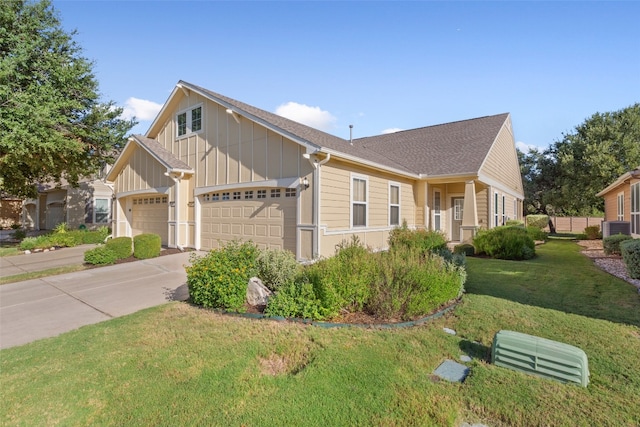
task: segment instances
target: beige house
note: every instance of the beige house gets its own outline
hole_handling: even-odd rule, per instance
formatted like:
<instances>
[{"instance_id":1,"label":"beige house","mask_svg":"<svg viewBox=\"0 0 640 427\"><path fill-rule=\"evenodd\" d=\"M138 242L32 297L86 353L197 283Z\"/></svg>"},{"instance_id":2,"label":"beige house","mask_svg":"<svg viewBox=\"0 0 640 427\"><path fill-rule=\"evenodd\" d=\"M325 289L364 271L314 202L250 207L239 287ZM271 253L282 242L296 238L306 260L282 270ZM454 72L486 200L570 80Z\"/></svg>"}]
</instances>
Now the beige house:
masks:
<instances>
[{"instance_id":1,"label":"beige house","mask_svg":"<svg viewBox=\"0 0 640 427\"><path fill-rule=\"evenodd\" d=\"M508 219L521 219L523 192L510 115L503 114L348 141L180 80L145 136L132 136L106 178L115 188L113 227L115 236L130 236L150 232L160 234L164 245L208 250L234 239L253 240L258 246L290 250L301 260L333 255L337 244L354 235L371 248L386 248L389 231L406 221L409 227L441 231L453 242L470 240L478 228L490 228L502 224Z\"/></svg>"},{"instance_id":2,"label":"beige house","mask_svg":"<svg viewBox=\"0 0 640 427\"><path fill-rule=\"evenodd\" d=\"M605 222L613 221L616 222L621 221L630 223L630 231L632 236L636 237L640 237L640 166L634 170L627 172L619 177L611 184L596 195L604 198L605 204Z\"/></svg>"},{"instance_id":3,"label":"beige house","mask_svg":"<svg viewBox=\"0 0 640 427\"><path fill-rule=\"evenodd\" d=\"M63 181L61 185L48 183L38 185L38 198L24 200L22 204L22 224L24 228L31 230L51 230L61 223L66 223L70 229L77 229L82 226L90 229L100 226L111 226L111 209L113 194L113 190L100 179L83 179L76 188Z\"/></svg>"}]
</instances>

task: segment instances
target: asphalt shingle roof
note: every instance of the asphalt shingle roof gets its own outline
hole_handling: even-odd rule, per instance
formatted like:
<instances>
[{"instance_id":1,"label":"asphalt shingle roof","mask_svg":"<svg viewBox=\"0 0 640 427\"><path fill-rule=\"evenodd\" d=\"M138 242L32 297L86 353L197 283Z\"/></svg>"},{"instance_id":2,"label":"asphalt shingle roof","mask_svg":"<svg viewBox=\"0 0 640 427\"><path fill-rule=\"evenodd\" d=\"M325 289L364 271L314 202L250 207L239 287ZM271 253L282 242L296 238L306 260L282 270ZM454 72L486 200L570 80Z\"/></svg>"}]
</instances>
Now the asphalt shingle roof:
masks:
<instances>
[{"instance_id":1,"label":"asphalt shingle roof","mask_svg":"<svg viewBox=\"0 0 640 427\"><path fill-rule=\"evenodd\" d=\"M230 107L241 115L252 116L318 149L325 149L412 174L423 174L429 176L460 174L477 174L493 143L508 116L508 113L443 124L377 136L355 139L352 145L346 140L236 100L181 80L178 84L201 93Z\"/></svg>"},{"instance_id":2,"label":"asphalt shingle roof","mask_svg":"<svg viewBox=\"0 0 640 427\"><path fill-rule=\"evenodd\" d=\"M149 152L154 153L156 157L168 167L174 169L185 171L191 171L192 169L188 164L178 158L156 141L141 135L132 135L138 143L146 148Z\"/></svg>"}]
</instances>

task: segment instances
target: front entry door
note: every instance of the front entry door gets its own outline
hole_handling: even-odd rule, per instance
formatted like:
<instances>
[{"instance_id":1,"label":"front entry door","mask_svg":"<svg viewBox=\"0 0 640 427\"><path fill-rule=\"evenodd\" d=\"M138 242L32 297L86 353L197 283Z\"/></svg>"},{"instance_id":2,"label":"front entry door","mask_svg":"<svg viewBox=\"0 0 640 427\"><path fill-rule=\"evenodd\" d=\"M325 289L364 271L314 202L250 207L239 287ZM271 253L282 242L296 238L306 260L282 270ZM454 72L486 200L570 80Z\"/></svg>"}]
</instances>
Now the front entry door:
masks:
<instances>
[{"instance_id":1,"label":"front entry door","mask_svg":"<svg viewBox=\"0 0 640 427\"><path fill-rule=\"evenodd\" d=\"M461 232L463 213L464 198L458 197L454 197L452 200L453 215L452 216L452 241L460 241L461 237Z\"/></svg>"}]
</instances>

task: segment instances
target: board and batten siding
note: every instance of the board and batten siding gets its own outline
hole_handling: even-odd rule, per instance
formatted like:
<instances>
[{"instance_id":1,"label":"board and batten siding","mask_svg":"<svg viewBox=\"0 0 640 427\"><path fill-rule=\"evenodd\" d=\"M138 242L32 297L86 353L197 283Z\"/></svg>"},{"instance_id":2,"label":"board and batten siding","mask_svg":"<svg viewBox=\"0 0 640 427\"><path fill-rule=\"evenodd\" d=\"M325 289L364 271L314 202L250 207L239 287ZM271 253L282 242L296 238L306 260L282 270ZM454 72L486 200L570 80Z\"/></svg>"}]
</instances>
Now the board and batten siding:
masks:
<instances>
[{"instance_id":1,"label":"board and batten siding","mask_svg":"<svg viewBox=\"0 0 640 427\"><path fill-rule=\"evenodd\" d=\"M115 183L115 189L116 193L123 193L135 191L154 190L157 188L163 188L170 187L173 181L164 175L166 168L161 165L156 159L143 149L135 149L129 158L127 163L119 173Z\"/></svg>"},{"instance_id":2,"label":"board and batten siding","mask_svg":"<svg viewBox=\"0 0 640 427\"><path fill-rule=\"evenodd\" d=\"M490 178L494 181L498 183L511 193L515 195L523 195L523 189L521 177L513 135L511 128L510 118L501 129L484 163L481 168L480 173Z\"/></svg>"}]
</instances>

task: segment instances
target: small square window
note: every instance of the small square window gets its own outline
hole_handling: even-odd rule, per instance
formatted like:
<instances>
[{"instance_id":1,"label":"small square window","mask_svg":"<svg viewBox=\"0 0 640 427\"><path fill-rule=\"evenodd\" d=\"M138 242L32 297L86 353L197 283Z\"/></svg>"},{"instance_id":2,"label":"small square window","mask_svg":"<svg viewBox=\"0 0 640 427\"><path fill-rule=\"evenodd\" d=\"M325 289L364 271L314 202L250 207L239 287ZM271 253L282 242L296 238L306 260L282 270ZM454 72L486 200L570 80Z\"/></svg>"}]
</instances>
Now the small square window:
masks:
<instances>
[{"instance_id":1,"label":"small square window","mask_svg":"<svg viewBox=\"0 0 640 427\"><path fill-rule=\"evenodd\" d=\"M218 193L213 193L212 195L212 199L213 201L217 201L220 200L220 194Z\"/></svg>"},{"instance_id":2,"label":"small square window","mask_svg":"<svg viewBox=\"0 0 640 427\"><path fill-rule=\"evenodd\" d=\"M209 202L210 200L210 194L205 194L204 197L204 201Z\"/></svg>"},{"instance_id":3,"label":"small square window","mask_svg":"<svg viewBox=\"0 0 640 427\"><path fill-rule=\"evenodd\" d=\"M257 197L258 199L262 199L266 198L266 190L258 190L257 193Z\"/></svg>"},{"instance_id":4,"label":"small square window","mask_svg":"<svg viewBox=\"0 0 640 427\"><path fill-rule=\"evenodd\" d=\"M133 204L136 205L138 204L138 199L133 199Z\"/></svg>"},{"instance_id":5,"label":"small square window","mask_svg":"<svg viewBox=\"0 0 640 427\"><path fill-rule=\"evenodd\" d=\"M247 199L253 199L253 191L251 190L249 191L245 191L245 193L244 198Z\"/></svg>"},{"instance_id":6,"label":"small square window","mask_svg":"<svg viewBox=\"0 0 640 427\"><path fill-rule=\"evenodd\" d=\"M162 203L166 204L168 199L166 196L162 198Z\"/></svg>"},{"instance_id":7,"label":"small square window","mask_svg":"<svg viewBox=\"0 0 640 427\"><path fill-rule=\"evenodd\" d=\"M154 198L150 198L149 200L149 204L154 204Z\"/></svg>"},{"instance_id":8,"label":"small square window","mask_svg":"<svg viewBox=\"0 0 640 427\"><path fill-rule=\"evenodd\" d=\"M279 198L280 196L280 189L271 189L271 197L274 198Z\"/></svg>"},{"instance_id":9,"label":"small square window","mask_svg":"<svg viewBox=\"0 0 640 427\"><path fill-rule=\"evenodd\" d=\"M239 192L233 192L233 200L240 200L241 198L241 192L237 191Z\"/></svg>"},{"instance_id":10,"label":"small square window","mask_svg":"<svg viewBox=\"0 0 640 427\"><path fill-rule=\"evenodd\" d=\"M285 192L285 197L296 197L297 193L296 189L294 188L287 188Z\"/></svg>"},{"instance_id":11,"label":"small square window","mask_svg":"<svg viewBox=\"0 0 640 427\"><path fill-rule=\"evenodd\" d=\"M223 192L222 195L222 200L230 200L230 193L228 192Z\"/></svg>"},{"instance_id":12,"label":"small square window","mask_svg":"<svg viewBox=\"0 0 640 427\"><path fill-rule=\"evenodd\" d=\"M160 204L161 203L161 199L160 197L156 197L155 202L156 204Z\"/></svg>"},{"instance_id":13,"label":"small square window","mask_svg":"<svg viewBox=\"0 0 640 427\"><path fill-rule=\"evenodd\" d=\"M177 132L176 130L177 137L181 137L187 135L198 132L202 130L202 107L200 106L182 112L176 115Z\"/></svg>"}]
</instances>

